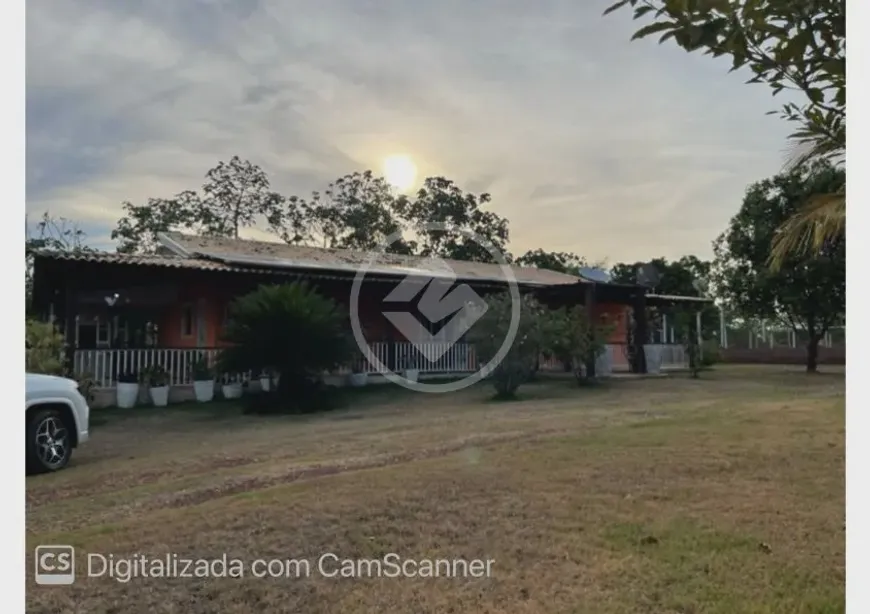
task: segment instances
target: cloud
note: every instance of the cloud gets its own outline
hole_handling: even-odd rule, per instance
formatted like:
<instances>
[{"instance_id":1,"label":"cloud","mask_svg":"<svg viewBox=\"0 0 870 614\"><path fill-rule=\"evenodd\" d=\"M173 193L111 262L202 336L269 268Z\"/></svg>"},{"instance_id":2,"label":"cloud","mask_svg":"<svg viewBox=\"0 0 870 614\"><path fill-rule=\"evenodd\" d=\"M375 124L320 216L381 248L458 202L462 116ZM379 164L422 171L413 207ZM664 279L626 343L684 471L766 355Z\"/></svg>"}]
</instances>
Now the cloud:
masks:
<instances>
[{"instance_id":1,"label":"cloud","mask_svg":"<svg viewBox=\"0 0 870 614\"><path fill-rule=\"evenodd\" d=\"M510 219L513 252L539 247L575 251L592 259L631 260L688 253L709 254L711 241L739 206L746 184L778 171L789 127L764 113L778 104L763 86L745 86L740 75L727 75L727 64L648 41L628 42L634 25L626 13L600 17L601 6L564 0L445 2L344 0L317 3L281 0L191 0L181 3L145 0L135 3L84 0L30 5L27 13L28 210L66 215L105 237L120 214L120 204L199 187L206 170L235 153L265 167L279 191L303 195L348 172L379 167L386 154L404 151L416 161L422 175L445 174L470 190L491 192L493 209Z\"/></svg>"}]
</instances>

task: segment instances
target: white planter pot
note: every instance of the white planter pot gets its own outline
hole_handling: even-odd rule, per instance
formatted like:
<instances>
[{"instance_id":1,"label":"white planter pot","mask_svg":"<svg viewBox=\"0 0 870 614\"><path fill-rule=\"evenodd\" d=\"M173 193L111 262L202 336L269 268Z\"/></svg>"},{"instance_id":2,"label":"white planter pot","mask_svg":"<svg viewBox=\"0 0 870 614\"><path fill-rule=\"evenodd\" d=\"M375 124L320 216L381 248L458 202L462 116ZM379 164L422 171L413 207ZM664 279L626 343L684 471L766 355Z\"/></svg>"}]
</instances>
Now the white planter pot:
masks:
<instances>
[{"instance_id":1,"label":"white planter pot","mask_svg":"<svg viewBox=\"0 0 870 614\"><path fill-rule=\"evenodd\" d=\"M241 383L232 383L228 384L222 384L222 393L225 399L237 399L242 397L243 390Z\"/></svg>"},{"instance_id":2,"label":"white planter pot","mask_svg":"<svg viewBox=\"0 0 870 614\"><path fill-rule=\"evenodd\" d=\"M647 373L653 374L657 374L661 372L662 360L662 347L655 345L645 345L644 349L647 369Z\"/></svg>"},{"instance_id":3,"label":"white planter pot","mask_svg":"<svg viewBox=\"0 0 870 614\"><path fill-rule=\"evenodd\" d=\"M418 382L420 373L418 369L406 369L403 374L405 379L411 382Z\"/></svg>"},{"instance_id":4,"label":"white planter pot","mask_svg":"<svg viewBox=\"0 0 870 614\"><path fill-rule=\"evenodd\" d=\"M208 402L213 401L215 389L215 384L213 380L203 380L199 381L194 381L194 389L195 397L197 402Z\"/></svg>"},{"instance_id":5,"label":"white planter pot","mask_svg":"<svg viewBox=\"0 0 870 614\"><path fill-rule=\"evenodd\" d=\"M348 379L350 386L355 387L363 387L367 385L368 381L368 373L351 373Z\"/></svg>"},{"instance_id":6,"label":"white planter pot","mask_svg":"<svg viewBox=\"0 0 870 614\"><path fill-rule=\"evenodd\" d=\"M263 392L269 392L271 388L271 382L269 377L261 377L259 381L260 381L260 387Z\"/></svg>"},{"instance_id":7,"label":"white planter pot","mask_svg":"<svg viewBox=\"0 0 870 614\"><path fill-rule=\"evenodd\" d=\"M139 383L118 383L116 390L116 400L118 408L131 408L135 406L138 399L139 389Z\"/></svg>"},{"instance_id":8,"label":"white planter pot","mask_svg":"<svg viewBox=\"0 0 870 614\"><path fill-rule=\"evenodd\" d=\"M149 390L150 397L154 406L159 407L164 407L168 405L169 393L170 387L168 386L152 387Z\"/></svg>"}]
</instances>

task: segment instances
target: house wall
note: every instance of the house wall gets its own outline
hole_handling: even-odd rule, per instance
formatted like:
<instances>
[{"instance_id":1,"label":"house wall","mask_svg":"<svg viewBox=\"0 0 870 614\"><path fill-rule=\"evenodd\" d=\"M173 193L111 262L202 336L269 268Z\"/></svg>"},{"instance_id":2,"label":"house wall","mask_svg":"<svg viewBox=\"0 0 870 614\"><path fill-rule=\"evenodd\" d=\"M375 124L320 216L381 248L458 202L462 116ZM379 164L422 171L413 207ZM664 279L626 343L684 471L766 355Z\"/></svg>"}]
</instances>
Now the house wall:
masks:
<instances>
[{"instance_id":1,"label":"house wall","mask_svg":"<svg viewBox=\"0 0 870 614\"><path fill-rule=\"evenodd\" d=\"M221 347L227 345L221 339L227 307L235 299L254 288L218 286L214 282L204 281L187 284L180 290L178 302L166 308L160 320L158 336L162 347L176 348ZM383 299L393 288L387 284L362 285L360 293L358 312L364 335L368 340L391 341L401 341L405 339L383 313ZM608 343L619 344L625 343L627 336L627 324L630 307L618 304L602 303L596 305L595 312L614 328L608 337ZM350 285L346 282L331 282L325 281L316 285L320 293L347 307L350 302ZM185 336L182 332L184 313L187 308L192 309L194 323L192 334ZM199 326L205 327L200 333Z\"/></svg>"},{"instance_id":2,"label":"house wall","mask_svg":"<svg viewBox=\"0 0 870 614\"><path fill-rule=\"evenodd\" d=\"M227 310L234 299L254 289L254 287L218 287L213 283L203 282L186 285L181 291L178 302L166 308L159 320L158 335L160 346L170 348L223 347L227 344L221 339ZM360 293L359 308L360 323L366 338L374 340L399 340L400 336L382 313L381 308L382 295L388 288L379 284L373 287L363 286ZM349 284L345 282L332 283L325 282L317 285L317 291L348 308L350 300ZM191 308L194 322L193 329L189 335L183 334L184 312Z\"/></svg>"},{"instance_id":3,"label":"house wall","mask_svg":"<svg viewBox=\"0 0 870 614\"><path fill-rule=\"evenodd\" d=\"M607 342L611 344L622 344L626 343L628 332L628 321L631 307L625 305L610 303L600 303L595 306L595 312L602 321L613 327L612 331L607 338Z\"/></svg>"},{"instance_id":4,"label":"house wall","mask_svg":"<svg viewBox=\"0 0 870 614\"><path fill-rule=\"evenodd\" d=\"M180 290L178 301L166 308L159 322L158 335L161 346L175 348L222 347L221 334L226 306L233 298L233 292L206 282L188 284ZM191 334L185 336L183 328L184 313L189 307L192 311L193 323Z\"/></svg>"}]
</instances>

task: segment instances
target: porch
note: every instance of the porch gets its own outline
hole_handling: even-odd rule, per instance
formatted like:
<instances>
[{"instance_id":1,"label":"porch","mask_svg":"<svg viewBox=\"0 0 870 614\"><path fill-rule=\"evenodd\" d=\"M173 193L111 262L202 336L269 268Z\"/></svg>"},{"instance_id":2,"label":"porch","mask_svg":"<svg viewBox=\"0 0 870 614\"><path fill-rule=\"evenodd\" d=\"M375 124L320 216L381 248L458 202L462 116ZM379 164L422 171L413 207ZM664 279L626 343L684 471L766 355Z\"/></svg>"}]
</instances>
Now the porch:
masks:
<instances>
[{"instance_id":1,"label":"porch","mask_svg":"<svg viewBox=\"0 0 870 614\"><path fill-rule=\"evenodd\" d=\"M151 367L162 367L168 373L172 402L178 402L193 399L191 366L203 356L210 364L216 363L221 348L129 348L125 349L76 349L74 355L74 369L77 374L85 375L94 381L97 398L94 406L112 405L119 375L131 372L141 372ZM352 363L329 374L326 381L340 386L348 374L352 372L369 373L371 384L388 382L383 376L385 372L400 372L409 359L419 370L421 380L436 377L460 377L477 371L480 367L473 345L467 343L447 344L432 343L420 347L409 342L372 342L366 353L360 353ZM682 370L688 368L688 360L683 346L670 344L656 343L646 345L647 361L650 372ZM608 344L596 363L596 376L603 377L631 372L626 344ZM258 373L244 373L226 376L220 382L247 382L252 389L259 389ZM556 359L541 359L540 371L556 373L565 371L563 365ZM430 361L426 356L439 355L438 359Z\"/></svg>"}]
</instances>

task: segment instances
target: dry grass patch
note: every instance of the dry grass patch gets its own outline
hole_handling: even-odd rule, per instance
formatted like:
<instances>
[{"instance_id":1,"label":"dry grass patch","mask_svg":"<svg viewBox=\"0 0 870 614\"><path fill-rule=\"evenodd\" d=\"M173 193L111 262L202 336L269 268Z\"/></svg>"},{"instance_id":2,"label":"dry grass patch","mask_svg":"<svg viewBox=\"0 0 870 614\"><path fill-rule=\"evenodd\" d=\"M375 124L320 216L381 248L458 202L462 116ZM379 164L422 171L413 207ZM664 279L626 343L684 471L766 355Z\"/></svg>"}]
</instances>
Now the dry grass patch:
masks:
<instances>
[{"instance_id":1,"label":"dry grass patch","mask_svg":"<svg viewBox=\"0 0 870 614\"><path fill-rule=\"evenodd\" d=\"M190 410L108 419L69 469L56 475L28 478L28 545L69 542L84 552L208 558L226 555L249 563L258 558L311 560L311 577L276 579L134 579L126 584L105 578L80 579L71 587L39 588L28 578L28 611L171 612L383 612L841 612L844 601L843 377L811 376L775 369L721 369L699 381L673 378L620 382L595 390L577 390L558 382L532 386L523 401L505 404L487 403L488 390L476 388L452 395L367 399L361 408L317 416L255 418ZM325 578L318 575L315 560L326 551L353 558L379 558L392 551L406 558L495 559L490 578ZM79 576L87 563L80 553Z\"/></svg>"}]
</instances>

